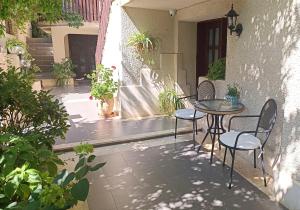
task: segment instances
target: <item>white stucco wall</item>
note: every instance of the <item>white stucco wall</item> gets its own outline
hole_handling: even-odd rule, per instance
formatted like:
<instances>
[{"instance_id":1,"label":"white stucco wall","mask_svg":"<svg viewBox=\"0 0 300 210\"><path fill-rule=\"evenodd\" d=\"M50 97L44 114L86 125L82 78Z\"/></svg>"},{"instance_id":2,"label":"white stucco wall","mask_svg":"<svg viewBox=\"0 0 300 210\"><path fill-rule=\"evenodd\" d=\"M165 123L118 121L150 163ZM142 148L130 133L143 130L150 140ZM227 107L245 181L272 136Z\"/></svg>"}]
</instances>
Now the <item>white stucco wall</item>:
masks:
<instances>
[{"instance_id":1,"label":"white stucco wall","mask_svg":"<svg viewBox=\"0 0 300 210\"><path fill-rule=\"evenodd\" d=\"M300 22L298 10L299 4L299 0L287 0L283 1L275 0L253 0L249 1L245 0L236 0L234 3L236 9L240 14L239 21L244 25L244 30L240 38L228 35L227 64L226 80L231 83L235 82L239 83L242 88L242 95L241 97L247 108L247 113L258 113L264 102L269 98L274 98L278 104L278 119L276 123L276 127L266 146L266 154L268 165L268 172L274 175L275 181L274 189L278 199L287 200L285 196L289 194L289 190L293 189L295 179L299 181L300 157L300 118L299 114L300 102L299 98L300 92L300 51L299 47L300 35L299 30ZM293 201L299 203L295 206L291 209L300 209L300 203L297 199ZM289 201L288 205L293 204Z\"/></svg>"}]
</instances>

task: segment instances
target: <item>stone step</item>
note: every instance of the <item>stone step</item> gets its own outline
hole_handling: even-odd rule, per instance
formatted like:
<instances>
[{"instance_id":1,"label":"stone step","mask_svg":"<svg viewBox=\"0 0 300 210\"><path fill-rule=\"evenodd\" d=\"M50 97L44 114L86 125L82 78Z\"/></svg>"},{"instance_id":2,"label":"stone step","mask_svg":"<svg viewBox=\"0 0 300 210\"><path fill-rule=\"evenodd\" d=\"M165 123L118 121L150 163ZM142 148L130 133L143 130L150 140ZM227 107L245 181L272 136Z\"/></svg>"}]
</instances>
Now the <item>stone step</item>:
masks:
<instances>
[{"instance_id":1,"label":"stone step","mask_svg":"<svg viewBox=\"0 0 300 210\"><path fill-rule=\"evenodd\" d=\"M51 46L33 46L35 47L31 46L29 48L29 52L42 51L52 51L53 53L53 47Z\"/></svg>"},{"instance_id":2,"label":"stone step","mask_svg":"<svg viewBox=\"0 0 300 210\"><path fill-rule=\"evenodd\" d=\"M48 38L27 38L27 43L52 43L52 38L50 37Z\"/></svg>"},{"instance_id":3,"label":"stone step","mask_svg":"<svg viewBox=\"0 0 300 210\"><path fill-rule=\"evenodd\" d=\"M53 46L52 42L48 43L49 42L45 43L41 43L37 42L36 44L36 42L30 43L27 42L29 48L38 47L52 47Z\"/></svg>"},{"instance_id":4,"label":"stone step","mask_svg":"<svg viewBox=\"0 0 300 210\"><path fill-rule=\"evenodd\" d=\"M54 63L54 60L53 59L49 60L39 60L41 59L33 61L33 64L40 65L51 65L51 67Z\"/></svg>"},{"instance_id":5,"label":"stone step","mask_svg":"<svg viewBox=\"0 0 300 210\"><path fill-rule=\"evenodd\" d=\"M41 70L43 72L52 71L53 67L53 65L37 65Z\"/></svg>"},{"instance_id":6,"label":"stone step","mask_svg":"<svg viewBox=\"0 0 300 210\"><path fill-rule=\"evenodd\" d=\"M53 56L53 51L51 50L30 50L29 52L35 59L35 56L46 55Z\"/></svg>"}]
</instances>

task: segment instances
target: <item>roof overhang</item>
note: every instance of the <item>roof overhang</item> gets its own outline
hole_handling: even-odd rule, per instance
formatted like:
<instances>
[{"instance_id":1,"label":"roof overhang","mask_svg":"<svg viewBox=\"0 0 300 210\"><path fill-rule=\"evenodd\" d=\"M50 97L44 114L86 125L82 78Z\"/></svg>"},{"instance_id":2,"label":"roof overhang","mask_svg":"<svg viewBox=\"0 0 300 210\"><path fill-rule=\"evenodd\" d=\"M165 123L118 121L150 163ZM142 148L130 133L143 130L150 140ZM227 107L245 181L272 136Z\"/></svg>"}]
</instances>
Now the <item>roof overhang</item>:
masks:
<instances>
[{"instance_id":1,"label":"roof overhang","mask_svg":"<svg viewBox=\"0 0 300 210\"><path fill-rule=\"evenodd\" d=\"M160 10L167 10L174 9L178 10L188 8L198 4L203 3L210 1L211 0L122 0L123 7L124 6L139 8L149 9Z\"/></svg>"}]
</instances>

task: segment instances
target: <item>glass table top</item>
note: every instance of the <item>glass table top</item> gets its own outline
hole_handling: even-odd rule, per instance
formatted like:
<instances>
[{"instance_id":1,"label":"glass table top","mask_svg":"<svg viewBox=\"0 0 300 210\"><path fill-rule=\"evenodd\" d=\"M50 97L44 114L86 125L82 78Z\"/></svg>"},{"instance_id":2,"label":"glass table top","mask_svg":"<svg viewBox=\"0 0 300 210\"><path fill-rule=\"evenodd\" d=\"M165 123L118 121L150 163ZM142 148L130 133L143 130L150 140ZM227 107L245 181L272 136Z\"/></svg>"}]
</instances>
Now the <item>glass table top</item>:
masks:
<instances>
[{"instance_id":1,"label":"glass table top","mask_svg":"<svg viewBox=\"0 0 300 210\"><path fill-rule=\"evenodd\" d=\"M223 99L213 99L211 100L204 100L196 101L194 104L196 110L207 113L212 114L235 114L239 113L243 111L245 107L242 103L238 103L237 106L232 106L227 100Z\"/></svg>"}]
</instances>

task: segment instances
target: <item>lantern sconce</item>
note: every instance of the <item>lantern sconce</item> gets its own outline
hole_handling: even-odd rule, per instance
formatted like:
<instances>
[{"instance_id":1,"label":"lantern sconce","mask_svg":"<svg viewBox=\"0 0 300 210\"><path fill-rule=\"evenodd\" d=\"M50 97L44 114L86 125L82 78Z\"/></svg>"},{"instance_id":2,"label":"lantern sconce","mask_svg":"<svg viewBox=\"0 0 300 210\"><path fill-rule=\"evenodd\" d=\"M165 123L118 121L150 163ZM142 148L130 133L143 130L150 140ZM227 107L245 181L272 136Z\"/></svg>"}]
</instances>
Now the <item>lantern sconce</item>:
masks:
<instances>
[{"instance_id":1,"label":"lantern sconce","mask_svg":"<svg viewBox=\"0 0 300 210\"><path fill-rule=\"evenodd\" d=\"M234 31L238 37L239 35L240 37L241 32L242 34L243 28L243 27L241 23L238 23L237 25L237 19L239 15L233 8L233 3L231 9L225 16L227 17L228 21L228 29L230 30L230 34L231 36Z\"/></svg>"}]
</instances>

